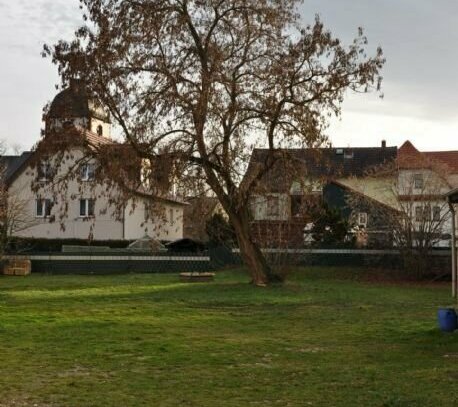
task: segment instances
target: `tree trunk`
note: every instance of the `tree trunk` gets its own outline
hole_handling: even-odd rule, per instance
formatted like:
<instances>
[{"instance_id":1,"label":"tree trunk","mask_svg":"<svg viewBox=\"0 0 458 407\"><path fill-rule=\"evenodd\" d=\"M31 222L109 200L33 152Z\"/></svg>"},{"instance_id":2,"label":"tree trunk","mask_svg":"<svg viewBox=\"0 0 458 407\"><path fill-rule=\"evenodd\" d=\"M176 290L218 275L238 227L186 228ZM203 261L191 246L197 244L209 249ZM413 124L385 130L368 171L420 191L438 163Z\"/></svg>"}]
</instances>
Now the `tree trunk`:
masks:
<instances>
[{"instance_id":1,"label":"tree trunk","mask_svg":"<svg viewBox=\"0 0 458 407\"><path fill-rule=\"evenodd\" d=\"M261 250L253 240L250 228L249 218L247 210L243 210L240 212L232 212L228 214L236 234L242 259L249 271L252 278L252 284L259 286L265 286L271 283L282 281L281 277L277 275L273 272Z\"/></svg>"}]
</instances>

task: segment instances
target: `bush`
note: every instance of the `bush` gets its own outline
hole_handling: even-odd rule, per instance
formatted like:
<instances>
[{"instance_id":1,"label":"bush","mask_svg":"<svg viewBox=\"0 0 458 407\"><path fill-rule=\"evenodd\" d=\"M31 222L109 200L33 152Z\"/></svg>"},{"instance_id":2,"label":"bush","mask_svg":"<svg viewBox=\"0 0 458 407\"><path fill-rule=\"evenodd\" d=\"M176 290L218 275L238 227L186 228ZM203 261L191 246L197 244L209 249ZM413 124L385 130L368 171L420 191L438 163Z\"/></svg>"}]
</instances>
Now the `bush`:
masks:
<instances>
[{"instance_id":1,"label":"bush","mask_svg":"<svg viewBox=\"0 0 458 407\"><path fill-rule=\"evenodd\" d=\"M30 238L19 238L15 237L10 242L7 251L10 253L14 253L31 251L36 252L62 252L62 245L85 246L97 247L102 246L107 246L111 248L118 249L126 248L131 242L126 240L110 240L104 241L100 240L74 239L52 239Z\"/></svg>"}]
</instances>

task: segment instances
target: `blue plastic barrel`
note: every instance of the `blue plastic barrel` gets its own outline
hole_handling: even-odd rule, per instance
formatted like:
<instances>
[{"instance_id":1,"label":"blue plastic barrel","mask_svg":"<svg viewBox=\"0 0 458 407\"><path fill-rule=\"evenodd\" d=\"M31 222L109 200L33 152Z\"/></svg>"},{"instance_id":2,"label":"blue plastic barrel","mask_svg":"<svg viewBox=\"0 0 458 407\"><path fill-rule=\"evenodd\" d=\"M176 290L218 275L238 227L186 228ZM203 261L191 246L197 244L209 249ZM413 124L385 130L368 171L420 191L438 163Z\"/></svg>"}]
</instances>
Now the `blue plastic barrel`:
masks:
<instances>
[{"instance_id":1,"label":"blue plastic barrel","mask_svg":"<svg viewBox=\"0 0 458 407\"><path fill-rule=\"evenodd\" d=\"M447 332L452 332L458 328L458 322L457 315L454 309L450 308L445 308L443 309L439 309L438 312L438 321L439 327L442 331Z\"/></svg>"}]
</instances>

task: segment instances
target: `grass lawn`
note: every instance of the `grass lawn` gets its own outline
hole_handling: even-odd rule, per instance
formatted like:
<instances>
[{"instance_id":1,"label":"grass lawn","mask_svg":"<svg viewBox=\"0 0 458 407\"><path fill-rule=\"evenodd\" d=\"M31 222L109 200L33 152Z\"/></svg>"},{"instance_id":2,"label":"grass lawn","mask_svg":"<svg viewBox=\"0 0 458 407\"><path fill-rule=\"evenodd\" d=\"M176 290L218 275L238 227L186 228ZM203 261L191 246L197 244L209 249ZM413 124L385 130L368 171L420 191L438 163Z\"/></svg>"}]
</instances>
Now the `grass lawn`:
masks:
<instances>
[{"instance_id":1,"label":"grass lawn","mask_svg":"<svg viewBox=\"0 0 458 407\"><path fill-rule=\"evenodd\" d=\"M176 275L68 276L33 275L25 278L0 277L0 406L197 406L422 406L458 406L458 393L454 389L458 382L458 334L443 334L436 327L436 308L451 304L449 285L421 286L369 283L360 278L364 270L355 271L312 268L295 272L283 287L253 288L247 284L248 277L240 271L220 272L213 284L181 284Z\"/></svg>"}]
</instances>

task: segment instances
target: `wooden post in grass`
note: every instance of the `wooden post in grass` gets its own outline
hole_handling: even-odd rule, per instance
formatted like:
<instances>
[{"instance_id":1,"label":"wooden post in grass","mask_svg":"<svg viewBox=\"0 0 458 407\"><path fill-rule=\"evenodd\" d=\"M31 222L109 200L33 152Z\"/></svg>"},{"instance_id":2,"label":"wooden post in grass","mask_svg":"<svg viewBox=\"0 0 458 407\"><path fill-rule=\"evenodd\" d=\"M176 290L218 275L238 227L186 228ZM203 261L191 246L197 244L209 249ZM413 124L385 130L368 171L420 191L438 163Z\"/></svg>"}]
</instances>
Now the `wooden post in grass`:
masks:
<instances>
[{"instance_id":1,"label":"wooden post in grass","mask_svg":"<svg viewBox=\"0 0 458 407\"><path fill-rule=\"evenodd\" d=\"M451 241L452 259L452 292L453 298L457 298L457 260L456 237L456 212L453 204L449 203L452 215L452 237Z\"/></svg>"},{"instance_id":2,"label":"wooden post in grass","mask_svg":"<svg viewBox=\"0 0 458 407\"><path fill-rule=\"evenodd\" d=\"M457 276L458 272L457 267L457 243L456 234L457 230L456 219L456 210L455 206L458 202L458 188L450 192L446 195L449 205L451 213L452 219L452 233L451 240L452 262L452 294L453 298L457 298Z\"/></svg>"}]
</instances>

